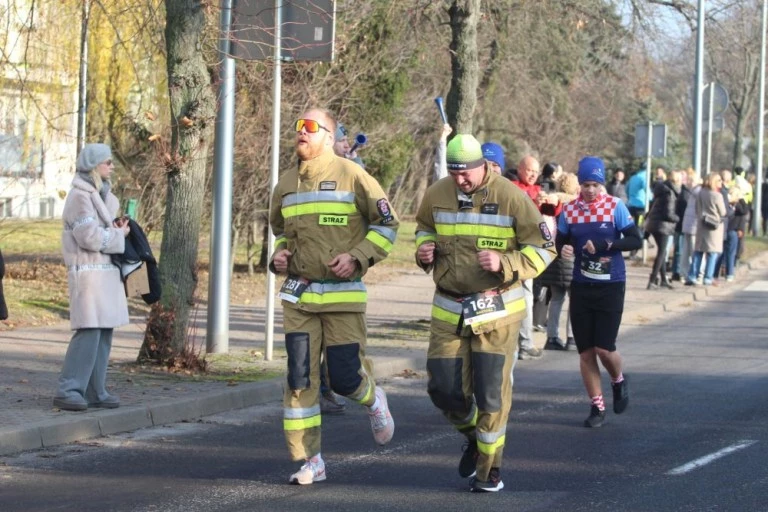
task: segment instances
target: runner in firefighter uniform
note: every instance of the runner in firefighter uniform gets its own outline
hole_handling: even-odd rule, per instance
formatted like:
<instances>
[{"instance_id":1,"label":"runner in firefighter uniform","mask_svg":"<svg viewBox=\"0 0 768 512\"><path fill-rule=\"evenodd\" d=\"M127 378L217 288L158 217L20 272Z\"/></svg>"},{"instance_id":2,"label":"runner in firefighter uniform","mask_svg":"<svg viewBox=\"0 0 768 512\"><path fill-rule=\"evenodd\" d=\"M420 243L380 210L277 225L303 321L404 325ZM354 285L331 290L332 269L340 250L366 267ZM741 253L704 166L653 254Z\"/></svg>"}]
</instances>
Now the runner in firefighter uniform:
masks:
<instances>
[{"instance_id":1,"label":"runner in firefighter uniform","mask_svg":"<svg viewBox=\"0 0 768 512\"><path fill-rule=\"evenodd\" d=\"M556 256L553 236L535 206L526 195L505 178L487 170L479 142L472 135L458 135L447 145L448 176L429 187L417 214L416 253L417 264L427 272L432 272L436 288L432 307L431 334L428 352L428 392L432 401L468 440L458 469L461 477L472 477L469 489L477 491L497 491L504 487L500 474L507 421L512 399L512 372L517 359L519 327L526 312L522 281L538 276Z\"/></svg>"},{"instance_id":2,"label":"runner in firefighter uniform","mask_svg":"<svg viewBox=\"0 0 768 512\"><path fill-rule=\"evenodd\" d=\"M291 483L308 484L326 479L325 465L321 456L321 413L319 403L320 365L321 351L327 361L329 382L333 391L367 407L375 441L382 446L390 441L395 429L383 389L376 387L371 361L365 356L367 291L361 279L370 267L388 256L396 237L398 220L379 184L356 163L333 153L335 122L328 110L310 109L296 122L298 166L282 174L273 194L270 211L270 222L277 241L269 269L285 276L280 291L284 312L285 343L288 359L287 385L284 396L284 431L292 460L305 462L290 478Z\"/></svg>"}]
</instances>

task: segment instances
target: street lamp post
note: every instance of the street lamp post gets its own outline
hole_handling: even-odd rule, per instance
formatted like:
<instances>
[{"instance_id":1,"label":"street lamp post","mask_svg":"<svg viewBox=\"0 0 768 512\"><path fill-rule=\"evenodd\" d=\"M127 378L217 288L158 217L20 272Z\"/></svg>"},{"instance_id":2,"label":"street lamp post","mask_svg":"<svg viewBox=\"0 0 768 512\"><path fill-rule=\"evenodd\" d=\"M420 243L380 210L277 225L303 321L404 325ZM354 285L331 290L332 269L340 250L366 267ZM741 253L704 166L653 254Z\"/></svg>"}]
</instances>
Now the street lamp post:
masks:
<instances>
[{"instance_id":1,"label":"street lamp post","mask_svg":"<svg viewBox=\"0 0 768 512\"><path fill-rule=\"evenodd\" d=\"M766 50L766 25L768 18L768 0L763 0L762 13L761 36L760 68L759 85L759 105L758 112L762 114L758 116L758 134L756 174L756 180L754 197L753 232L756 236L760 233L762 208L762 185L764 176L763 165L764 128L765 80Z\"/></svg>"}]
</instances>

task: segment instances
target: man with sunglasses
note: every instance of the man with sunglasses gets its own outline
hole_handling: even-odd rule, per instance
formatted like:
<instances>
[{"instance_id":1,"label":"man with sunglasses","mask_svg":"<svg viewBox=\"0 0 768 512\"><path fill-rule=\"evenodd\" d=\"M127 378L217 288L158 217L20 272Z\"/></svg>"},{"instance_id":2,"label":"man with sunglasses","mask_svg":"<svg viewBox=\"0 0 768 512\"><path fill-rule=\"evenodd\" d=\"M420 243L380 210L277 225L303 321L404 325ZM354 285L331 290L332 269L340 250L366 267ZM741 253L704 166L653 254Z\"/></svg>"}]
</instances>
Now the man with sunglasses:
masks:
<instances>
[{"instance_id":1,"label":"man with sunglasses","mask_svg":"<svg viewBox=\"0 0 768 512\"><path fill-rule=\"evenodd\" d=\"M503 488L500 472L508 418L512 400L512 372L517 358L519 330L526 311L522 281L538 276L556 256L553 237L534 203L507 179L489 169L479 142L472 135L458 134L448 143L446 153L448 177L439 180L428 188L417 214L416 263L424 270L432 273L436 288L433 302L427 363L429 396L434 404L466 439L464 453L459 463L460 477L471 477L469 490L495 492Z\"/></svg>"},{"instance_id":2,"label":"man with sunglasses","mask_svg":"<svg viewBox=\"0 0 768 512\"><path fill-rule=\"evenodd\" d=\"M284 310L284 326L288 368L284 399L284 432L292 460L303 462L301 468L289 478L290 483L306 484L326 480L326 468L321 456L321 412L319 403L320 367L321 353L327 362L329 383L333 391L366 407L376 444L386 445L394 434L394 423L388 407L386 393L374 382L372 362L366 355L366 289L361 279L372 265L387 257L395 241L399 221L380 185L358 165L335 154L333 148L336 123L329 111L310 108L295 124L298 165L282 174L273 194L270 211L270 221L276 240L269 270L286 276L280 292Z\"/></svg>"}]
</instances>

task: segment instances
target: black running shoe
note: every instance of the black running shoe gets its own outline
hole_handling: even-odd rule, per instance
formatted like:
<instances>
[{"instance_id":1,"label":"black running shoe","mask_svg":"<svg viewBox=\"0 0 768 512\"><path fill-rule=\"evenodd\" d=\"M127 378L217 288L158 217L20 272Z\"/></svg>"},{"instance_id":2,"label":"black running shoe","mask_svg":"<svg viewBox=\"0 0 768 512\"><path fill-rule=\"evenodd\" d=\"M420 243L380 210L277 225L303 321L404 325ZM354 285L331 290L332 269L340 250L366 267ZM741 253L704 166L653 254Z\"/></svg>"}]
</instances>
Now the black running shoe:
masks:
<instances>
[{"instance_id":1,"label":"black running shoe","mask_svg":"<svg viewBox=\"0 0 768 512\"><path fill-rule=\"evenodd\" d=\"M605 422L605 410L600 410L596 405L592 405L590 414L588 418L584 421L584 426L588 428L598 428L602 426Z\"/></svg>"},{"instance_id":2,"label":"black running shoe","mask_svg":"<svg viewBox=\"0 0 768 512\"><path fill-rule=\"evenodd\" d=\"M624 380L617 384L612 384L613 396L613 409L616 414L621 414L627 408L629 400L628 377L624 374Z\"/></svg>"},{"instance_id":3,"label":"black running shoe","mask_svg":"<svg viewBox=\"0 0 768 512\"><path fill-rule=\"evenodd\" d=\"M475 477L470 480L470 491L475 492L497 492L503 489L504 485L501 479L499 468L492 468L489 473L488 481L483 481L479 480Z\"/></svg>"},{"instance_id":4,"label":"black running shoe","mask_svg":"<svg viewBox=\"0 0 768 512\"><path fill-rule=\"evenodd\" d=\"M463 446L463 454L460 460L459 467L459 473L462 478L470 477L474 475L476 470L476 465L479 453L477 446L477 441L468 439Z\"/></svg>"}]
</instances>

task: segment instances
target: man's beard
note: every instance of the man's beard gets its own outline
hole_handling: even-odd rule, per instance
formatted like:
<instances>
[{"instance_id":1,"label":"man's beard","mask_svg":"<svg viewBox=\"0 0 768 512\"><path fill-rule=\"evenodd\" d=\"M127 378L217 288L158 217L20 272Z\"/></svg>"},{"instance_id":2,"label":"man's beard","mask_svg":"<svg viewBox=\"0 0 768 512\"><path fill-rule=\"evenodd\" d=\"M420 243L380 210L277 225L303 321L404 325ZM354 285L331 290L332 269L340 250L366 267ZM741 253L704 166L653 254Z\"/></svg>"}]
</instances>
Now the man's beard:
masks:
<instances>
[{"instance_id":1,"label":"man's beard","mask_svg":"<svg viewBox=\"0 0 768 512\"><path fill-rule=\"evenodd\" d=\"M297 145L296 149L296 153L302 161L312 160L321 154L323 150L323 146L316 146L314 147L308 143Z\"/></svg>"}]
</instances>

